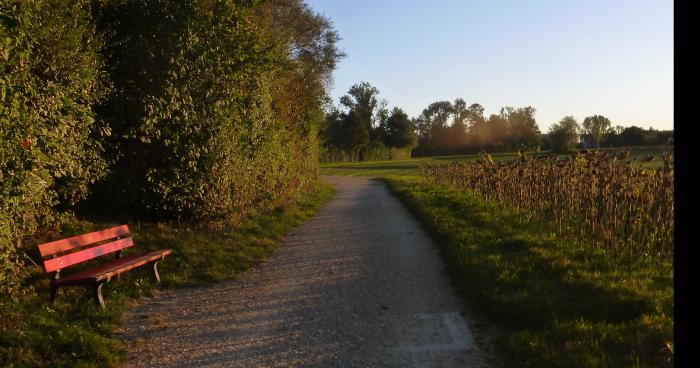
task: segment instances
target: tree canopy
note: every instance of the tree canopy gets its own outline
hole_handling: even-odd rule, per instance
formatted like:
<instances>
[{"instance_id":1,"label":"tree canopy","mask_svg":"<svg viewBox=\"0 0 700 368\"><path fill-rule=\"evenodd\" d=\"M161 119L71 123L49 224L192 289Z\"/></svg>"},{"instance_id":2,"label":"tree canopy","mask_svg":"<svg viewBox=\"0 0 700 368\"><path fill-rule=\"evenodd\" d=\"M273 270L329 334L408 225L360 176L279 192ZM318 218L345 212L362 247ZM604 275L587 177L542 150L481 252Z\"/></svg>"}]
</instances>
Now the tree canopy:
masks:
<instances>
[{"instance_id":1,"label":"tree canopy","mask_svg":"<svg viewBox=\"0 0 700 368\"><path fill-rule=\"evenodd\" d=\"M552 125L549 131L549 137L553 151L558 152L564 152L575 148L578 143L579 133L581 129L576 119L571 116L566 116L559 122Z\"/></svg>"},{"instance_id":2,"label":"tree canopy","mask_svg":"<svg viewBox=\"0 0 700 368\"><path fill-rule=\"evenodd\" d=\"M419 142L416 152L421 155L475 152L485 149L494 150L512 150L524 147L534 147L540 144L540 131L535 119L535 109L530 106L521 108L505 107L501 109L499 114L493 114L486 119L484 117L484 107L477 103L469 105L460 97L452 103L448 101L438 101L430 104L416 119L416 123Z\"/></svg>"},{"instance_id":3,"label":"tree canopy","mask_svg":"<svg viewBox=\"0 0 700 368\"><path fill-rule=\"evenodd\" d=\"M340 98L340 106L334 106L326 113L326 124L323 134L325 146L329 153L329 160L337 160L341 157L351 156L351 160L368 159L379 159L385 157L408 158L415 143L414 125L402 109L395 107L389 112L386 101L378 98L379 90L368 82L360 82L352 86L345 95Z\"/></svg>"},{"instance_id":4,"label":"tree canopy","mask_svg":"<svg viewBox=\"0 0 700 368\"><path fill-rule=\"evenodd\" d=\"M582 124L583 132L592 139L593 143L596 148L600 147L600 142L604 135L607 134L611 126L611 123L609 119L601 115L593 115L585 118Z\"/></svg>"}]
</instances>

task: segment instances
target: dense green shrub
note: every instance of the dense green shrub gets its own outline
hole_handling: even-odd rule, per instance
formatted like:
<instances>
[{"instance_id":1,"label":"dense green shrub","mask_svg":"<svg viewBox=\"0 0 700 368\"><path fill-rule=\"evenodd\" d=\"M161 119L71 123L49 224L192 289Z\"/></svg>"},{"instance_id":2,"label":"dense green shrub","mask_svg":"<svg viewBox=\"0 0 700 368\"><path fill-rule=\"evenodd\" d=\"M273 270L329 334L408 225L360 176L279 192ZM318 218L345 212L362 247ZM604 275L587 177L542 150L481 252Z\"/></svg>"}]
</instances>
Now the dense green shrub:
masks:
<instances>
[{"instance_id":1,"label":"dense green shrub","mask_svg":"<svg viewBox=\"0 0 700 368\"><path fill-rule=\"evenodd\" d=\"M322 103L327 99L326 86L340 56L335 44L339 38L329 22L298 0L238 1L157 0L146 2L133 0L13 1L0 3L0 195L0 292L14 290L20 277L18 248L39 230L58 223L89 194L89 204L100 213L114 217L114 209L123 210L126 215L148 215L159 220L182 219L201 221L233 216L240 218L297 196L318 178L318 130L323 121Z\"/></svg>"},{"instance_id":2,"label":"dense green shrub","mask_svg":"<svg viewBox=\"0 0 700 368\"><path fill-rule=\"evenodd\" d=\"M112 172L95 194L92 202L119 204L132 213L147 213L160 218L209 219L235 214L241 216L251 209L260 208L298 193L304 183L315 179L317 157L315 136L322 117L320 113L320 98L306 94L304 99L276 102L293 88L304 89L288 82L311 64L289 52L298 33L292 27L294 23L285 18L293 8L301 17L320 19L297 1L273 1L259 6L232 1L211 2L162 0L148 2L124 0L98 2L99 29L109 35L105 54L116 91L97 111L106 120L114 133L107 141L109 157L114 162ZM327 77L336 65L333 55L325 69L316 70L304 88L312 88L317 96L326 95L322 84L313 82ZM307 36L309 43L327 46L334 50L333 39L323 39L323 32ZM286 24L285 32L273 33L272 24ZM316 28L331 27L326 21ZM301 106L282 109L289 103Z\"/></svg>"},{"instance_id":3,"label":"dense green shrub","mask_svg":"<svg viewBox=\"0 0 700 368\"><path fill-rule=\"evenodd\" d=\"M62 0L19 0L0 2L0 293L15 291L21 271L16 267L19 247L25 237L35 232L38 227L55 223L61 216L60 209L65 209L86 196L90 184L104 173L105 165L99 144L91 137L99 134L91 107L107 91L100 75L101 59L98 52L101 42L94 29L86 1Z\"/></svg>"}]
</instances>

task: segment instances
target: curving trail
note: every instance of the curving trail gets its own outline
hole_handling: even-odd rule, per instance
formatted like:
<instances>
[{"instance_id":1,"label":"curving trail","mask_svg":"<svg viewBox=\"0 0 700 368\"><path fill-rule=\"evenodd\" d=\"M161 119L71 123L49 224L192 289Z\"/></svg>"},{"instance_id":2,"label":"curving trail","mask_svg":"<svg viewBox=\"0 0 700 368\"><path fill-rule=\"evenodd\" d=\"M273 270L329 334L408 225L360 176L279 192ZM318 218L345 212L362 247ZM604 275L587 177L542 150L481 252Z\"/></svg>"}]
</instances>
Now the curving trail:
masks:
<instances>
[{"instance_id":1,"label":"curving trail","mask_svg":"<svg viewBox=\"0 0 700 368\"><path fill-rule=\"evenodd\" d=\"M150 299L143 299L125 313L123 335L129 355L128 367L469 367L493 366L491 354L478 346L490 346L487 329L472 320L450 286L434 244L408 212L382 183L368 179L351 177L324 177L325 181L334 184L337 194L311 218L285 237L284 244L263 264L240 275L239 279L207 287L165 291Z\"/></svg>"}]
</instances>

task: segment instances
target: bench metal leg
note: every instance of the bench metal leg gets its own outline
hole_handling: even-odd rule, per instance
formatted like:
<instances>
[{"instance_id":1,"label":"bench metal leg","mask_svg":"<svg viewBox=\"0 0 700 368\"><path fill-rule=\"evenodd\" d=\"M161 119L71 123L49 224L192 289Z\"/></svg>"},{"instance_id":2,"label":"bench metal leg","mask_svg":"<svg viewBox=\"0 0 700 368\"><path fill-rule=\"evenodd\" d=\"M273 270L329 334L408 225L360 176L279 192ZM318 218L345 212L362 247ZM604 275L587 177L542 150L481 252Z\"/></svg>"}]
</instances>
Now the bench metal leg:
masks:
<instances>
[{"instance_id":1,"label":"bench metal leg","mask_svg":"<svg viewBox=\"0 0 700 368\"><path fill-rule=\"evenodd\" d=\"M102 288L104 284L104 282L100 282L93 285L93 290L96 301L102 309L105 309L105 304L104 299L102 293Z\"/></svg>"},{"instance_id":2,"label":"bench metal leg","mask_svg":"<svg viewBox=\"0 0 700 368\"><path fill-rule=\"evenodd\" d=\"M50 293L49 301L53 303L55 299L58 288L57 286L51 286Z\"/></svg>"},{"instance_id":3,"label":"bench metal leg","mask_svg":"<svg viewBox=\"0 0 700 368\"><path fill-rule=\"evenodd\" d=\"M158 284L160 284L160 278L157 267L159 261L155 261L153 264L153 275L154 281Z\"/></svg>"}]
</instances>

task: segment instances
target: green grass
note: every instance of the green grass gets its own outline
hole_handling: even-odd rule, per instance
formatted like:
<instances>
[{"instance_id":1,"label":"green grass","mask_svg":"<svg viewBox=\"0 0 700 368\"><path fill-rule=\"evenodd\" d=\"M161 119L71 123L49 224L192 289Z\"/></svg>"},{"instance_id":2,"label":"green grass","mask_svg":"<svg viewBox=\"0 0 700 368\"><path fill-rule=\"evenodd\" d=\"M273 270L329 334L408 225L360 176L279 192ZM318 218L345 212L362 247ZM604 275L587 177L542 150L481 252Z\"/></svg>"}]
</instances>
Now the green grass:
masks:
<instances>
[{"instance_id":1,"label":"green grass","mask_svg":"<svg viewBox=\"0 0 700 368\"><path fill-rule=\"evenodd\" d=\"M388 176L399 177L409 177L418 175L418 168L420 164L437 165L445 164L456 161L472 161L482 158L478 153L474 155L465 155L443 156L423 157L406 160L378 161L370 161L346 163L327 163L321 164L322 173L325 175L345 175L375 177L384 177ZM630 147L630 159L636 159L648 155L660 156L664 150L668 150L673 151L673 147L663 146L656 146L654 147ZM504 160L512 160L517 157L517 153L497 153L492 155L492 158L497 161ZM660 159L658 158L653 161L639 164L648 168L657 168L663 165ZM547 151L536 153L528 153L528 156L546 155L551 153Z\"/></svg>"},{"instance_id":2,"label":"green grass","mask_svg":"<svg viewBox=\"0 0 700 368\"><path fill-rule=\"evenodd\" d=\"M444 189L429 185L417 176L416 168L419 162L435 163L445 161L443 157L397 162L326 165L321 173L371 176L385 181L396 195L417 217L437 242L453 283L468 304L482 317L499 327L500 335L497 341L497 356L503 359L505 366L520 367L656 367L673 366L673 268L671 262L659 262L638 258L617 258L574 236L557 236L552 224L534 221L468 193ZM462 155L460 159L473 159Z\"/></svg>"},{"instance_id":3,"label":"green grass","mask_svg":"<svg viewBox=\"0 0 700 368\"><path fill-rule=\"evenodd\" d=\"M150 278L149 270L143 268L122 274L119 280L108 283L104 288L107 310L100 310L85 289L78 287L62 288L53 306L48 301L48 278L37 269L32 272L25 285L26 294L16 299L0 303L0 366L17 367L94 367L117 366L124 360L125 355L114 332L118 325L126 302L143 295L152 295L155 288ZM331 186L321 184L316 191L305 194L295 203L256 215L236 226L222 226L218 229L207 229L165 224L130 224L135 244L134 251L149 249L172 248L175 252L158 265L164 288L198 285L235 278L238 273L263 261L277 246L283 234L313 214L318 207L333 195ZM119 224L83 221L73 223L61 232L64 237Z\"/></svg>"}]
</instances>

